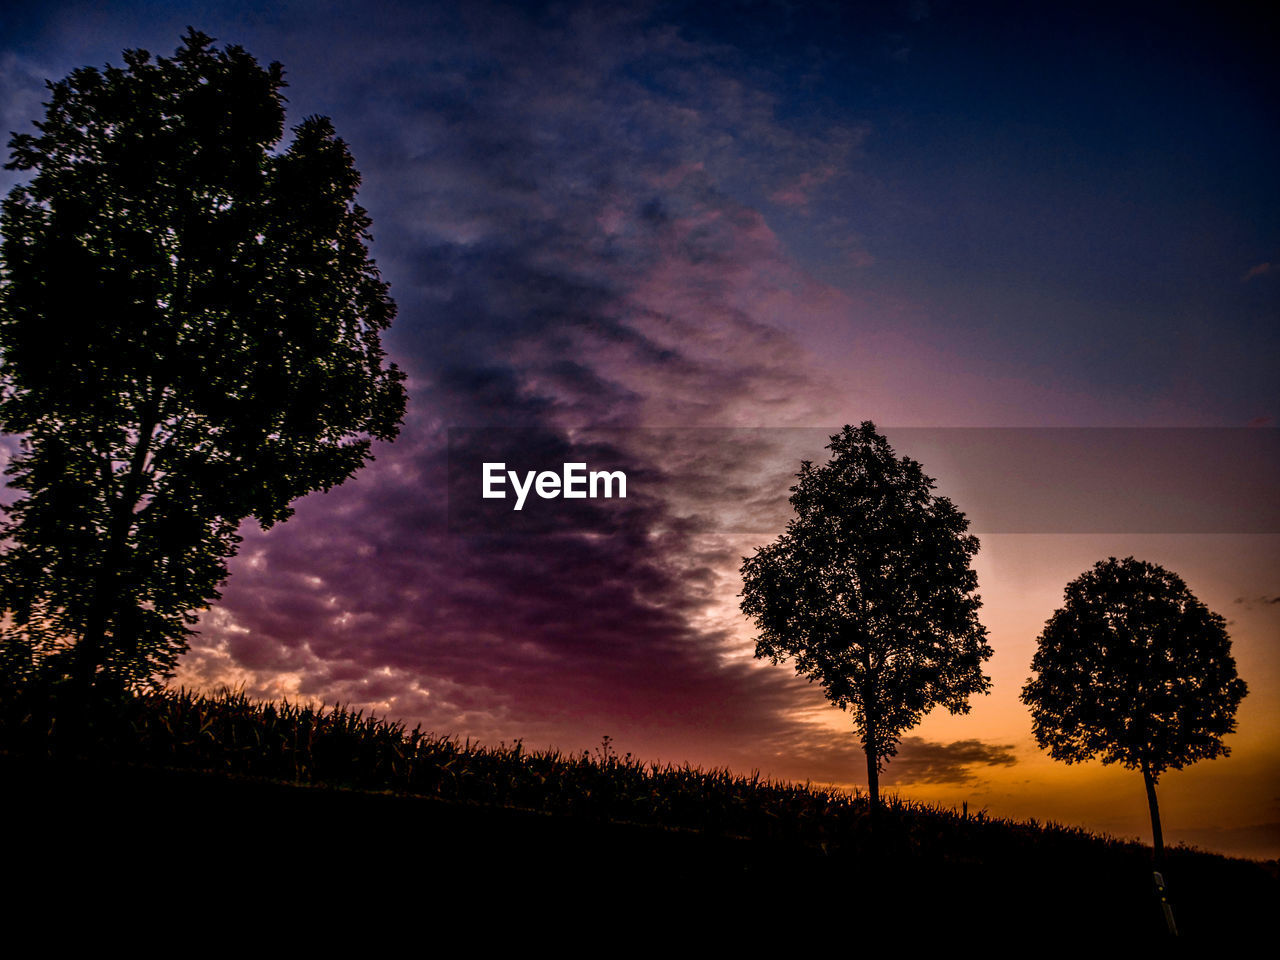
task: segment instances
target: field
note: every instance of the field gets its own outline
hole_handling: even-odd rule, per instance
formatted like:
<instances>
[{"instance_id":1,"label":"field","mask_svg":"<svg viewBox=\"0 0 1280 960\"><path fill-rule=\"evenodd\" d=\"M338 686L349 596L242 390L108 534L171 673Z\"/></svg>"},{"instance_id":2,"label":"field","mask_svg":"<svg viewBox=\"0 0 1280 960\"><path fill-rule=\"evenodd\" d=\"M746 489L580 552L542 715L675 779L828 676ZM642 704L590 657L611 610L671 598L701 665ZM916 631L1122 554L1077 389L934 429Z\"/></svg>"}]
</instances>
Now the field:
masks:
<instances>
[{"instance_id":1,"label":"field","mask_svg":"<svg viewBox=\"0 0 1280 960\"><path fill-rule=\"evenodd\" d=\"M196 906L214 912L258 909L245 885L268 884L272 911L315 911L322 889L341 890L347 916L375 915L401 900L490 924L688 919L714 924L728 937L792 929L815 944L836 944L852 928L875 928L885 936L999 939L1015 936L1159 938L1165 927L1151 888L1151 849L1065 826L1004 820L973 811L944 810L892 797L874 818L863 795L685 766L655 765L615 753L607 740L591 754L527 751L519 744L484 748L345 710L256 703L234 693L212 698L177 691L127 699L71 720L53 699L19 693L5 697L0 712L5 823L10 825L9 871L27 878L29 891L91 888L106 920L141 902L165 917ZM1280 892L1275 866L1178 847L1170 851L1166 873L1182 936L1218 940L1266 929Z\"/></svg>"}]
</instances>

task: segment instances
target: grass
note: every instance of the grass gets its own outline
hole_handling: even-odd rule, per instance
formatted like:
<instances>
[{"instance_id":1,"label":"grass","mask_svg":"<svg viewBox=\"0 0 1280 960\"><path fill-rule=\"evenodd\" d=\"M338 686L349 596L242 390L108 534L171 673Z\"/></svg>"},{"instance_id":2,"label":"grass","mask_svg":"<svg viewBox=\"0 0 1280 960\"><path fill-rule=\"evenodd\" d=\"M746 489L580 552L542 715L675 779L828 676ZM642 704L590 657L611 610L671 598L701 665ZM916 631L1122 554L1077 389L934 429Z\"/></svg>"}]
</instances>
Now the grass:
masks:
<instances>
[{"instance_id":1,"label":"grass","mask_svg":"<svg viewBox=\"0 0 1280 960\"><path fill-rule=\"evenodd\" d=\"M1021 906L1023 917L1072 909L1108 929L1121 929L1130 916L1143 915L1142 930L1152 930L1149 847L1070 826L969 814L890 796L874 819L864 794L683 765L649 763L614 751L608 737L594 752L527 751L521 743L485 747L347 709L256 702L236 692L211 697L177 690L120 699L85 718L45 693L27 690L0 698L0 746L17 778L36 785L26 815L39 808L48 823L64 823L81 808L64 798L125 788L116 810L83 836L99 836L127 821L133 834L149 830L139 807L172 807L207 825L239 808L237 831L222 834L230 845L257 821L290 822L309 809L317 832L332 832L334 822L366 825L390 818L379 845L391 847L435 835L423 854L463 876L482 847L498 873L510 876L518 851L530 862L592 863L592 875L626 876L634 898L662 888L674 876L708 876L722 893L740 888L745 897L776 874L824 879L813 897L856 886L864 900L887 897L887 888L984 893ZM1193 931L1245 925L1264 914L1258 904L1277 899L1276 867L1175 846L1168 854L1168 873L1182 898L1181 914ZM40 793L43 769L64 768L78 764L76 776ZM407 806L384 795L436 800L436 805ZM322 809L340 792L366 797ZM150 771L121 788L121 770ZM655 841L654 829L692 839ZM614 851L609 862L600 861L600 848ZM325 789L292 793L283 786Z\"/></svg>"},{"instance_id":2,"label":"grass","mask_svg":"<svg viewBox=\"0 0 1280 960\"><path fill-rule=\"evenodd\" d=\"M402 723L342 708L253 701L240 692L206 696L182 690L126 698L95 721L91 743L69 746L66 725L50 702L15 697L3 713L0 744L26 756L65 757L68 749L131 764L213 772L308 785L400 793L443 800L696 830L747 838L794 841L829 851L858 842L869 829L870 804L864 794L686 765L649 763L614 751L608 736L594 752L570 753L557 750L526 750L522 743L486 746L408 728ZM903 853L916 848L963 859L979 852L971 841L979 839L986 853L995 842L1011 849L1031 844L1039 851L1103 846L1140 854L1146 846L1055 823L1023 822L942 808L889 795L884 800L877 832L892 834Z\"/></svg>"}]
</instances>

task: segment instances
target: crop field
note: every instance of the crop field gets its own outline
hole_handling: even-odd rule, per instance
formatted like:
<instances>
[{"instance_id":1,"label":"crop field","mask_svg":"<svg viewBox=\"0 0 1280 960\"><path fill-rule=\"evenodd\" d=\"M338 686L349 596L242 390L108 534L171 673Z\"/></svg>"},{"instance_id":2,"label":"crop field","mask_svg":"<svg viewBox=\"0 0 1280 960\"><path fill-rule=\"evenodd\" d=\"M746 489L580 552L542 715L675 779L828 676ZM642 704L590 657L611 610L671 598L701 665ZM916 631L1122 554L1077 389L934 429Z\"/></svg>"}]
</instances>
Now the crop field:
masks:
<instances>
[{"instance_id":1,"label":"crop field","mask_svg":"<svg viewBox=\"0 0 1280 960\"><path fill-rule=\"evenodd\" d=\"M1002 913L1003 929L1042 929L1073 916L1070 928L1158 936L1162 931L1151 887L1150 848L1061 824L1001 819L979 811L954 811L891 796L873 818L866 795L687 765L655 764L615 752L607 737L595 751L578 753L473 744L346 709L255 702L236 692L208 697L180 690L123 699L94 714L67 716L54 699L19 693L5 697L0 715L9 820L42 823L74 863L137 862L132 837L155 835L190 851L271 848L303 861L317 851L369 870L392 852L430 865L431 884L454 881L436 895L502 889L525 902L556 890L572 904L610 895L610 902L688 907L690 902L742 908L772 885L803 888L811 906L848 911L855 902L882 922L911 923L918 913L940 929L962 922L977 900ZM1278 890L1275 866L1178 847L1170 851L1167 871L1184 933L1204 935L1261 924ZM231 871L214 887L229 890L235 870ZM29 862L44 862L34 840Z\"/></svg>"}]
</instances>

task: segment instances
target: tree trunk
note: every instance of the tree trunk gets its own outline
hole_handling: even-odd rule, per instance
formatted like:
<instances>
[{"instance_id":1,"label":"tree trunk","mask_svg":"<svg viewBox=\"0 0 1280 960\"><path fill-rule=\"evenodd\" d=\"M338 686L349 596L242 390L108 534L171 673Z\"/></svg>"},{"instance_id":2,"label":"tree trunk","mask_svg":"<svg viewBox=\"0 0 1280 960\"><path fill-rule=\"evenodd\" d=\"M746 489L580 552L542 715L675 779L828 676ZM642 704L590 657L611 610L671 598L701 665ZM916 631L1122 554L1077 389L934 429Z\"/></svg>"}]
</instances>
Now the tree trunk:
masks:
<instances>
[{"instance_id":1,"label":"tree trunk","mask_svg":"<svg viewBox=\"0 0 1280 960\"><path fill-rule=\"evenodd\" d=\"M868 784L871 814L875 816L879 808L880 803L879 790L879 747L877 739L874 718L864 707L865 725L864 751L866 756L868 775Z\"/></svg>"},{"instance_id":2,"label":"tree trunk","mask_svg":"<svg viewBox=\"0 0 1280 960\"><path fill-rule=\"evenodd\" d=\"M126 556L128 539L134 522L134 510L142 495L144 475L158 421L161 390L148 401L139 430L139 439L130 459L129 469L120 495L112 505L108 528L108 537L102 565L95 580L93 601L85 630L76 649L76 682L85 701L92 700L98 667L103 663L106 634L118 608L118 584L119 570Z\"/></svg>"},{"instance_id":3,"label":"tree trunk","mask_svg":"<svg viewBox=\"0 0 1280 960\"><path fill-rule=\"evenodd\" d=\"M86 701L91 698L97 671L101 658L101 650L106 630L95 623L88 628L77 645L76 654L75 681L81 697Z\"/></svg>"},{"instance_id":4,"label":"tree trunk","mask_svg":"<svg viewBox=\"0 0 1280 960\"><path fill-rule=\"evenodd\" d=\"M1142 767L1152 825L1155 873L1154 873L1155 887L1168 933L1175 938L1179 935L1172 907L1169 901L1163 873L1164 869L1164 851L1163 838L1156 792L1156 777L1152 772L1148 763L1144 761Z\"/></svg>"},{"instance_id":5,"label":"tree trunk","mask_svg":"<svg viewBox=\"0 0 1280 960\"><path fill-rule=\"evenodd\" d=\"M1144 760L1142 767L1152 825L1154 856L1156 870L1163 870L1164 854L1163 838L1156 792L1156 778L1152 773L1149 765Z\"/></svg>"},{"instance_id":6,"label":"tree trunk","mask_svg":"<svg viewBox=\"0 0 1280 960\"><path fill-rule=\"evenodd\" d=\"M123 552L123 537L118 535L115 528L117 524L113 523L102 564L94 579L93 600L84 631L76 647L76 683L82 698L87 702L93 698L98 668L103 662L107 631L112 618L111 614L115 599L114 590L118 568Z\"/></svg>"},{"instance_id":7,"label":"tree trunk","mask_svg":"<svg viewBox=\"0 0 1280 960\"><path fill-rule=\"evenodd\" d=\"M877 756L868 745L865 749L867 762L869 790L872 814L874 815L878 809L880 804L878 779L879 773L879 762Z\"/></svg>"}]
</instances>

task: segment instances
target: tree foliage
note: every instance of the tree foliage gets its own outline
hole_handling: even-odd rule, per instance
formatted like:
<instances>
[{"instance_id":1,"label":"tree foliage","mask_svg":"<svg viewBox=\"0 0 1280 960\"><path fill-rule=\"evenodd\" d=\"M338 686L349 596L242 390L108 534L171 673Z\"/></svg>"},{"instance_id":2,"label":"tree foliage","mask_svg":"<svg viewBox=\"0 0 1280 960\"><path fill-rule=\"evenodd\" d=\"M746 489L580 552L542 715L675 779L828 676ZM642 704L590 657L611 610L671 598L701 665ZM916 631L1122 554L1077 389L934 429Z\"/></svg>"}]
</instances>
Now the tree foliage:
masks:
<instances>
[{"instance_id":1,"label":"tree foliage","mask_svg":"<svg viewBox=\"0 0 1280 960\"><path fill-rule=\"evenodd\" d=\"M172 59L125 50L125 67L84 68L53 84L38 133L13 136L9 168L34 173L6 197L0 222L0 430L20 436L20 450L5 470L19 497L6 512L0 609L5 615L6 668L78 673L90 685L100 673L129 686L169 674L201 610L218 597L245 517L268 527L289 517L294 498L339 484L370 458L371 440L394 438L406 404L401 372L386 361L380 340L396 309L367 249L369 217L354 200L360 179L344 143L322 116L305 119L286 146L282 67L262 67L240 47L212 48L213 39L190 29Z\"/></svg>"},{"instance_id":2,"label":"tree foliage","mask_svg":"<svg viewBox=\"0 0 1280 960\"><path fill-rule=\"evenodd\" d=\"M1176 574L1148 562L1110 557L1066 585L1064 606L1055 612L1041 633L1031 667L1037 676L1026 683L1021 698L1031 709L1035 739L1054 758L1071 764L1097 757L1105 764L1119 763L1143 773L1152 827L1156 866L1162 867L1164 848L1156 785L1164 771L1230 753L1221 738L1235 729L1235 713L1248 688L1237 674L1223 617L1206 609Z\"/></svg>"},{"instance_id":3,"label":"tree foliage","mask_svg":"<svg viewBox=\"0 0 1280 960\"><path fill-rule=\"evenodd\" d=\"M798 673L822 684L828 700L851 712L866 755L873 800L878 800L878 775L886 759L893 756L902 735L936 705L958 714L969 711L968 697L991 687L980 666L992 655L978 617L977 578L969 563L980 547L977 538L966 533L968 521L949 499L933 494L935 484L913 459L898 456L869 421L831 437L832 460L821 467L803 461L790 500L796 514L781 537L742 562L742 609L757 627L756 655L778 663L791 658Z\"/></svg>"},{"instance_id":4,"label":"tree foliage","mask_svg":"<svg viewBox=\"0 0 1280 960\"><path fill-rule=\"evenodd\" d=\"M1148 562L1111 557L1067 584L1064 607L1054 612L1040 636L1031 667L1037 676L1026 683L1021 698L1031 707L1035 740L1055 758L1070 764L1098 757L1102 763L1147 770L1156 778L1167 769L1179 769L1196 761L1229 753L1221 738L1235 729L1235 712L1248 687L1237 675L1224 619L1199 601L1176 574Z\"/></svg>"}]
</instances>

